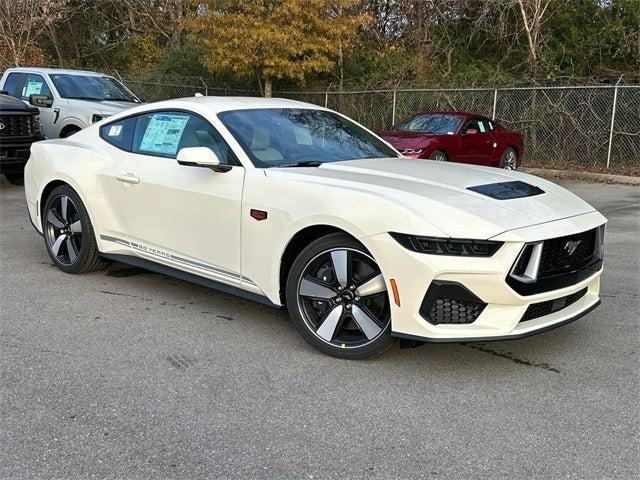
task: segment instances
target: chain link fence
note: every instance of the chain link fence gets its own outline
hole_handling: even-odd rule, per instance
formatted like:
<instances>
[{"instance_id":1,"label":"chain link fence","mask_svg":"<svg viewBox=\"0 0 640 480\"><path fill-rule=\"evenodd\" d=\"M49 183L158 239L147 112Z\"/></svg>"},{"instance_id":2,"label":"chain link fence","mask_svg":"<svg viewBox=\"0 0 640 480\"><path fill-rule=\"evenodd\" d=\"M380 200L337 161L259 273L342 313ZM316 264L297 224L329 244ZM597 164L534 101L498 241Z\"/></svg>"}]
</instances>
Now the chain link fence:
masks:
<instances>
[{"instance_id":1,"label":"chain link fence","mask_svg":"<svg viewBox=\"0 0 640 480\"><path fill-rule=\"evenodd\" d=\"M221 84L217 81L203 77L188 77L161 75L150 77L144 77L130 74L120 75L117 71L112 74L121 81L140 98L147 102L152 102L174 98L188 97L193 96L197 93L207 96L261 96L261 91L249 89L230 84Z\"/></svg>"},{"instance_id":2,"label":"chain link fence","mask_svg":"<svg viewBox=\"0 0 640 480\"><path fill-rule=\"evenodd\" d=\"M528 166L595 171L640 175L640 86L636 85L605 86L543 87L441 89L410 89L340 92L278 92L279 96L295 99L329 107L353 118L373 130L380 130L419 111L465 111L489 116L523 135L525 147L524 163Z\"/></svg>"},{"instance_id":3,"label":"chain link fence","mask_svg":"<svg viewBox=\"0 0 640 480\"><path fill-rule=\"evenodd\" d=\"M277 91L274 95L328 107L352 118L375 131L379 131L419 111L465 111L492 117L508 128L520 132L524 138L524 165L536 167L583 170L627 174L640 176L640 85L486 88L368 90L354 91ZM192 96L197 93L216 96L261 96L260 90L242 85L222 84L213 78L160 75L147 76L112 73L146 102Z\"/></svg>"}]
</instances>

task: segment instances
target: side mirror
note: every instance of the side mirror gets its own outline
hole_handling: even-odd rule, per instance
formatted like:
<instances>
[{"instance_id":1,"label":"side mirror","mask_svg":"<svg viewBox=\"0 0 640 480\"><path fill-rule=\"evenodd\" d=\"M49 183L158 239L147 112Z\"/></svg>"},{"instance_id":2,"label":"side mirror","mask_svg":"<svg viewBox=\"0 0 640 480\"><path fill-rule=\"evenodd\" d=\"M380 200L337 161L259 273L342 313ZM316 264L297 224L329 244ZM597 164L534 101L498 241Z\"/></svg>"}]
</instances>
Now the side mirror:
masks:
<instances>
[{"instance_id":1,"label":"side mirror","mask_svg":"<svg viewBox=\"0 0 640 480\"><path fill-rule=\"evenodd\" d=\"M221 165L218 157L212 150L206 147L191 147L187 148L183 148L178 152L177 159L178 164L185 166L199 167L208 168L216 172L220 172L222 173L230 171L233 168L229 165Z\"/></svg>"},{"instance_id":2,"label":"side mirror","mask_svg":"<svg viewBox=\"0 0 640 480\"><path fill-rule=\"evenodd\" d=\"M49 108L53 105L53 99L45 95L37 95L33 94L29 96L29 103L34 106L38 107L42 107Z\"/></svg>"},{"instance_id":3,"label":"side mirror","mask_svg":"<svg viewBox=\"0 0 640 480\"><path fill-rule=\"evenodd\" d=\"M468 128L464 133L469 135L473 135L478 133L478 130L473 128Z\"/></svg>"}]
</instances>

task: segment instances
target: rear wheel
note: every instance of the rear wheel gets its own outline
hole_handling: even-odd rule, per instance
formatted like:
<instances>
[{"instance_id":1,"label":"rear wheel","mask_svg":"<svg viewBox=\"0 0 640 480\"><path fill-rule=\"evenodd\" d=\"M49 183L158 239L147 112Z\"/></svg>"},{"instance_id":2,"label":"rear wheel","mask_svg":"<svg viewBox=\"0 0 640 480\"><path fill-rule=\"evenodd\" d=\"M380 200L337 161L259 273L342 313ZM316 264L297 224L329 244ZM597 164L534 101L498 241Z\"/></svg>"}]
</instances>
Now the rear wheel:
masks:
<instances>
[{"instance_id":1,"label":"rear wheel","mask_svg":"<svg viewBox=\"0 0 640 480\"><path fill-rule=\"evenodd\" d=\"M321 351L330 355L343 358L362 358L378 354L390 346L394 340L390 335L390 309L385 280L375 260L360 243L345 234L338 233L325 236L306 247L295 260L288 276L286 288L287 306L294 325L308 342Z\"/></svg>"},{"instance_id":2,"label":"rear wheel","mask_svg":"<svg viewBox=\"0 0 640 480\"><path fill-rule=\"evenodd\" d=\"M43 230L45 243L50 257L58 268L68 273L82 273L99 269L104 263L100 258L92 225L85 207L77 193L70 186L64 185L56 188L48 195L43 211Z\"/></svg>"},{"instance_id":3,"label":"rear wheel","mask_svg":"<svg viewBox=\"0 0 640 480\"><path fill-rule=\"evenodd\" d=\"M430 159L434 161L446 162L448 159L446 154L441 150L434 150L436 151L432 152L429 158Z\"/></svg>"},{"instance_id":4,"label":"rear wheel","mask_svg":"<svg viewBox=\"0 0 640 480\"><path fill-rule=\"evenodd\" d=\"M517 152L511 147L507 147L503 153L501 159L500 163L500 167L509 170L516 170L518 163Z\"/></svg>"},{"instance_id":5,"label":"rear wheel","mask_svg":"<svg viewBox=\"0 0 640 480\"><path fill-rule=\"evenodd\" d=\"M5 174L5 177L9 183L20 186L24 184L24 175L21 173L14 173L10 174Z\"/></svg>"}]
</instances>

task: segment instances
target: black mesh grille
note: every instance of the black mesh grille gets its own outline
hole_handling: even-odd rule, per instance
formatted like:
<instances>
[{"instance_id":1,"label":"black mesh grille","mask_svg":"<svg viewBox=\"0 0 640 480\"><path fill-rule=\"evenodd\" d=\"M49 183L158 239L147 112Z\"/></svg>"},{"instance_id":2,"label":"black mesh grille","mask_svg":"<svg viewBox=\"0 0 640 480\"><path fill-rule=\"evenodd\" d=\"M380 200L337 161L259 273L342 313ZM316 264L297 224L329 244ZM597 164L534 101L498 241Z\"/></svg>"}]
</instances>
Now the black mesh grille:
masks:
<instances>
[{"instance_id":1,"label":"black mesh grille","mask_svg":"<svg viewBox=\"0 0 640 480\"><path fill-rule=\"evenodd\" d=\"M595 252L595 244L596 230L594 229L586 232L553 239L545 240L543 246L538 275L538 278L543 278L563 273L581 268L587 264L591 259Z\"/></svg>"},{"instance_id":2,"label":"black mesh grille","mask_svg":"<svg viewBox=\"0 0 640 480\"><path fill-rule=\"evenodd\" d=\"M429 318L432 324L468 324L474 322L486 307L486 303L475 302L446 298L438 298L435 302L429 313Z\"/></svg>"},{"instance_id":3,"label":"black mesh grille","mask_svg":"<svg viewBox=\"0 0 640 480\"><path fill-rule=\"evenodd\" d=\"M0 123L5 126L0 131L0 137L29 137L33 136L32 121L32 115L0 115Z\"/></svg>"},{"instance_id":4,"label":"black mesh grille","mask_svg":"<svg viewBox=\"0 0 640 480\"><path fill-rule=\"evenodd\" d=\"M573 294L548 301L531 304L527 309L521 321L525 321L530 320L554 313L571 305L584 296L587 292L587 287Z\"/></svg>"}]
</instances>

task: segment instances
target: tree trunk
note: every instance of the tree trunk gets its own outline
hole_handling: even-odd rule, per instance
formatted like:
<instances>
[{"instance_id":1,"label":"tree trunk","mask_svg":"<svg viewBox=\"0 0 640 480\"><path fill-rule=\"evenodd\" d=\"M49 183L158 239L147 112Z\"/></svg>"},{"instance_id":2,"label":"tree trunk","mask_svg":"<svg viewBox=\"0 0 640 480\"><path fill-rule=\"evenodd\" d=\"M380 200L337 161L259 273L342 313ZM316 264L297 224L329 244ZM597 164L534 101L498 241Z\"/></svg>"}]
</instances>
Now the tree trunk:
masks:
<instances>
[{"instance_id":1,"label":"tree trunk","mask_svg":"<svg viewBox=\"0 0 640 480\"><path fill-rule=\"evenodd\" d=\"M53 23L48 25L48 29L49 37L53 44L55 49L59 67L64 67L64 62L63 57L58 39L55 28Z\"/></svg>"},{"instance_id":2,"label":"tree trunk","mask_svg":"<svg viewBox=\"0 0 640 480\"><path fill-rule=\"evenodd\" d=\"M264 79L264 97L268 98L272 97L272 80L269 76Z\"/></svg>"}]
</instances>

